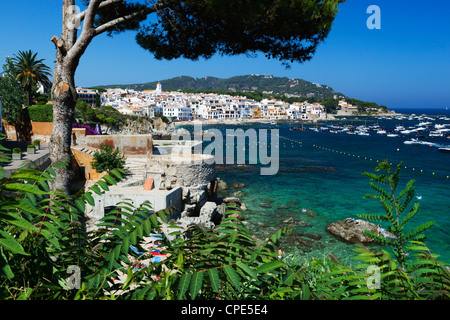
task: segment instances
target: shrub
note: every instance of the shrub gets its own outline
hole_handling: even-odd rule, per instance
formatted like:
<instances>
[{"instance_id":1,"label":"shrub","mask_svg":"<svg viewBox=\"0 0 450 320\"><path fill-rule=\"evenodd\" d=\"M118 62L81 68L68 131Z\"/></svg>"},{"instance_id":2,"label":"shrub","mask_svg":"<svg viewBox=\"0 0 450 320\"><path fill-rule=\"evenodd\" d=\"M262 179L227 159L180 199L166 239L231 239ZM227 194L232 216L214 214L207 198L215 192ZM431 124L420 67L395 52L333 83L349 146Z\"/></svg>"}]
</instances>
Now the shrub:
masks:
<instances>
[{"instance_id":1,"label":"shrub","mask_svg":"<svg viewBox=\"0 0 450 320\"><path fill-rule=\"evenodd\" d=\"M19 148L15 148L11 151L14 153L22 153L22 150Z\"/></svg>"},{"instance_id":2,"label":"shrub","mask_svg":"<svg viewBox=\"0 0 450 320\"><path fill-rule=\"evenodd\" d=\"M53 105L49 104L45 105L36 105L28 107L29 114L30 118L31 121L38 122L53 122Z\"/></svg>"},{"instance_id":3,"label":"shrub","mask_svg":"<svg viewBox=\"0 0 450 320\"><path fill-rule=\"evenodd\" d=\"M410 204L415 196L415 180L411 180L406 184L405 189L400 192L396 191L400 178L400 169L402 165L401 161L397 166L397 168L393 171L388 161L383 161L374 169L382 174L377 174L366 172L363 174L370 179L370 186L375 192L372 194L367 194L365 198L378 200L381 204L384 210L384 214L360 214L359 216L364 219L388 223L388 230L392 234L387 236L385 230L380 227L378 234L366 230L365 234L380 244L393 248L395 256L399 262L404 266L411 246L411 242L418 241L423 241L425 238L424 231L434 226L434 222L430 221L422 224L413 230L406 232L406 225L413 219L420 209L420 203Z\"/></svg>"},{"instance_id":4,"label":"shrub","mask_svg":"<svg viewBox=\"0 0 450 320\"><path fill-rule=\"evenodd\" d=\"M120 155L119 156L119 151L116 147L116 151L113 151L111 146L102 144L99 151L98 149L94 154L94 159L91 163L92 167L99 173L105 172L109 172L110 170L117 169L123 169L126 161L126 158Z\"/></svg>"}]
</instances>

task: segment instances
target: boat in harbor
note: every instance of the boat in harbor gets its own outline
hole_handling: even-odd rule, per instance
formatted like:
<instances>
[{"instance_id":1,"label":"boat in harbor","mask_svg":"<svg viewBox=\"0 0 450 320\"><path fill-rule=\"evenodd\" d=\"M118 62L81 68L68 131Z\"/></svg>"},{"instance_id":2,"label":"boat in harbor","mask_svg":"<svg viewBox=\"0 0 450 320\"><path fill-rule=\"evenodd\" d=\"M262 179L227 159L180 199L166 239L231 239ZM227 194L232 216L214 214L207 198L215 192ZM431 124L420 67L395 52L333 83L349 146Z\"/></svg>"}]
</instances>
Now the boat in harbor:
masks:
<instances>
[{"instance_id":1,"label":"boat in harbor","mask_svg":"<svg viewBox=\"0 0 450 320\"><path fill-rule=\"evenodd\" d=\"M413 139L405 141L404 140L404 144L421 144L421 143L418 139L414 139L413 137Z\"/></svg>"},{"instance_id":2,"label":"boat in harbor","mask_svg":"<svg viewBox=\"0 0 450 320\"><path fill-rule=\"evenodd\" d=\"M392 133L391 134L387 134L387 137L397 137L400 135Z\"/></svg>"},{"instance_id":3,"label":"boat in harbor","mask_svg":"<svg viewBox=\"0 0 450 320\"><path fill-rule=\"evenodd\" d=\"M438 148L439 151L443 152L450 153L450 148Z\"/></svg>"}]
</instances>

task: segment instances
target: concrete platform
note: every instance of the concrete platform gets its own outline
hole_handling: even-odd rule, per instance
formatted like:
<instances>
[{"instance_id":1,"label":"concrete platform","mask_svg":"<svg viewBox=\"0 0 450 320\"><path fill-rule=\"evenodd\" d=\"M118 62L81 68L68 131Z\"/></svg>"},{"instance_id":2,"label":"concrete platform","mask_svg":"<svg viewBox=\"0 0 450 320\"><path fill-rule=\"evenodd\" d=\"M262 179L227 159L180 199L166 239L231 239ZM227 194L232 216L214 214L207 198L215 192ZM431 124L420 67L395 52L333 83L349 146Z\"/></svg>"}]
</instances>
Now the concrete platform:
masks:
<instances>
[{"instance_id":1,"label":"concrete platform","mask_svg":"<svg viewBox=\"0 0 450 320\"><path fill-rule=\"evenodd\" d=\"M20 148L22 151L22 160L12 160L8 163L1 164L5 170L6 178L10 177L13 172L17 171L20 167L27 166L31 167L31 168L43 171L50 165L50 153L48 144L41 144L40 150L37 150L35 154L31 154L27 153L27 147L30 143L18 141L11 140L7 139L8 140L3 140L2 145L10 150L9 152L4 152L11 155L14 148Z\"/></svg>"},{"instance_id":2,"label":"concrete platform","mask_svg":"<svg viewBox=\"0 0 450 320\"><path fill-rule=\"evenodd\" d=\"M89 216L88 227L90 230L95 229L95 225L98 221L105 216L105 212L117 206L121 201L129 202L135 209L145 202L147 202L151 205L153 213L173 206L175 209L174 215L179 214L182 206L182 188L178 187L171 190L161 190L157 189L149 190L144 190L144 185L125 187L120 185L110 186L109 191L103 191L101 195L97 195L96 193L92 193L95 202L95 206L86 205L86 211L88 218Z\"/></svg>"}]
</instances>

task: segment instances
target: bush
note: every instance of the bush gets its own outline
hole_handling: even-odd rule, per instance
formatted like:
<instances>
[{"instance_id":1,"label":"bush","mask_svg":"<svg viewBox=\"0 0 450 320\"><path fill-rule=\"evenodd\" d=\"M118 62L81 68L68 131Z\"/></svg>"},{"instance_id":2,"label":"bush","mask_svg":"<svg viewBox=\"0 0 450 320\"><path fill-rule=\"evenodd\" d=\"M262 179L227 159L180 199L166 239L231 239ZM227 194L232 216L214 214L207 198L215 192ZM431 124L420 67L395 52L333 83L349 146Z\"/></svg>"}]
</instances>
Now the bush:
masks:
<instances>
[{"instance_id":1,"label":"bush","mask_svg":"<svg viewBox=\"0 0 450 320\"><path fill-rule=\"evenodd\" d=\"M11 151L14 153L22 153L22 150L19 148L15 148Z\"/></svg>"},{"instance_id":2,"label":"bush","mask_svg":"<svg viewBox=\"0 0 450 320\"><path fill-rule=\"evenodd\" d=\"M99 173L105 172L109 172L110 170L117 169L123 169L126 161L126 158L120 155L119 156L119 151L117 148L113 151L111 146L102 144L99 150L94 153L94 159L91 163L92 167Z\"/></svg>"},{"instance_id":3,"label":"bush","mask_svg":"<svg viewBox=\"0 0 450 320\"><path fill-rule=\"evenodd\" d=\"M53 122L53 105L48 104L46 105L37 105L28 107L29 114L30 118L31 121L38 122Z\"/></svg>"}]
</instances>

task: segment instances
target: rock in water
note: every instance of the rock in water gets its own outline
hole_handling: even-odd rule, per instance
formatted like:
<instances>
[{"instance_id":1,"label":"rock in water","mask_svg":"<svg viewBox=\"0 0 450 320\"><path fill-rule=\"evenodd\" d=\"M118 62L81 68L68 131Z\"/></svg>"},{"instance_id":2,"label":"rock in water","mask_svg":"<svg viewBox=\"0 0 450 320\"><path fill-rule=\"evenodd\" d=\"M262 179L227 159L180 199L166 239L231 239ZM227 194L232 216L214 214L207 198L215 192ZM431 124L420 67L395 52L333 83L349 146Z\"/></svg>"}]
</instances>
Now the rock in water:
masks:
<instances>
[{"instance_id":1,"label":"rock in water","mask_svg":"<svg viewBox=\"0 0 450 320\"><path fill-rule=\"evenodd\" d=\"M360 243L367 244L374 243L373 239L366 236L363 232L365 230L377 233L377 226L374 224L364 220L356 220L351 218L347 218L347 219L333 223L329 224L326 230L341 240L351 243Z\"/></svg>"},{"instance_id":2,"label":"rock in water","mask_svg":"<svg viewBox=\"0 0 450 320\"><path fill-rule=\"evenodd\" d=\"M210 221L217 225L218 224L220 223L221 216L218 210L217 204L214 202L209 201L204 204L200 210L200 218L204 221Z\"/></svg>"},{"instance_id":3,"label":"rock in water","mask_svg":"<svg viewBox=\"0 0 450 320\"><path fill-rule=\"evenodd\" d=\"M228 188L228 184L224 181L218 178L217 181L217 188L220 190L227 190Z\"/></svg>"}]
</instances>

